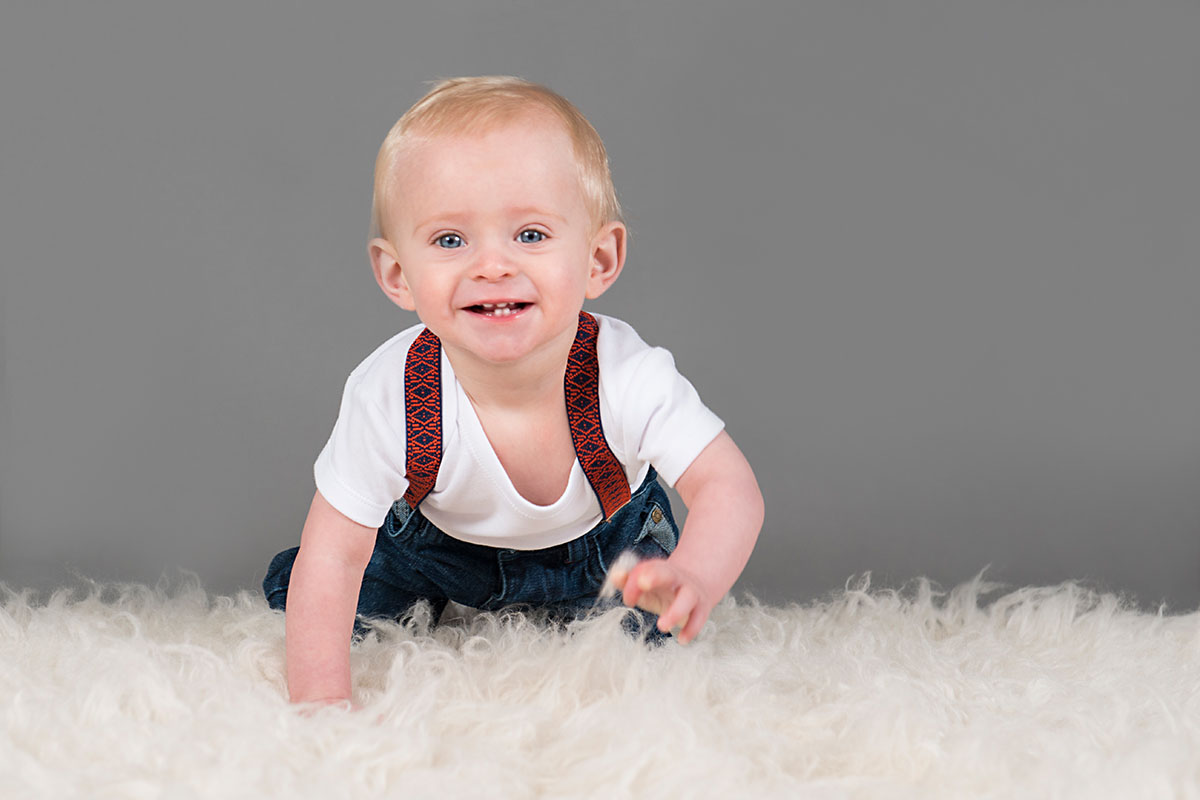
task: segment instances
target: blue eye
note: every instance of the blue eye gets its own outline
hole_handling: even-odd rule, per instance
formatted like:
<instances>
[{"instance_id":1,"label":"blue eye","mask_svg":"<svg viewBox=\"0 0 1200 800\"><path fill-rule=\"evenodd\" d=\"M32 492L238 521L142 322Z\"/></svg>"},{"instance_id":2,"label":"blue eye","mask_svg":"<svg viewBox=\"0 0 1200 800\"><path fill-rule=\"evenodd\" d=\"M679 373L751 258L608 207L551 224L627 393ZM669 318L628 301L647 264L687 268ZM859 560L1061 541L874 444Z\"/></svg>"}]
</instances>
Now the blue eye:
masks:
<instances>
[{"instance_id":1,"label":"blue eye","mask_svg":"<svg viewBox=\"0 0 1200 800\"><path fill-rule=\"evenodd\" d=\"M535 229L526 229L519 234L519 240L523 243L538 243L546 238L545 234ZM535 238L531 238L531 234Z\"/></svg>"},{"instance_id":2,"label":"blue eye","mask_svg":"<svg viewBox=\"0 0 1200 800\"><path fill-rule=\"evenodd\" d=\"M449 233L438 237L436 240L437 244L445 249L455 249L462 246L462 238L457 234Z\"/></svg>"}]
</instances>

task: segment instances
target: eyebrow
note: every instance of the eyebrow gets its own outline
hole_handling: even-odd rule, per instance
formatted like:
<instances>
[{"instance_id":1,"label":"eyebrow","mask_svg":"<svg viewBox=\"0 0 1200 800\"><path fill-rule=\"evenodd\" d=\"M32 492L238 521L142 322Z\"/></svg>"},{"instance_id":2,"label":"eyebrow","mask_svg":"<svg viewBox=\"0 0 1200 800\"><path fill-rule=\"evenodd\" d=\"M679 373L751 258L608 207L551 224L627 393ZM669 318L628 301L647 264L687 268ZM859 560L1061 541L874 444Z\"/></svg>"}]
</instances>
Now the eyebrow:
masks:
<instances>
[{"instance_id":1,"label":"eyebrow","mask_svg":"<svg viewBox=\"0 0 1200 800\"><path fill-rule=\"evenodd\" d=\"M567 220L562 216L556 213L528 205L527 207L510 207L503 210L508 216L522 216L549 217L565 223ZM413 234L437 222L455 222L467 219L469 215L456 213L446 213L433 215L417 225L413 229Z\"/></svg>"}]
</instances>

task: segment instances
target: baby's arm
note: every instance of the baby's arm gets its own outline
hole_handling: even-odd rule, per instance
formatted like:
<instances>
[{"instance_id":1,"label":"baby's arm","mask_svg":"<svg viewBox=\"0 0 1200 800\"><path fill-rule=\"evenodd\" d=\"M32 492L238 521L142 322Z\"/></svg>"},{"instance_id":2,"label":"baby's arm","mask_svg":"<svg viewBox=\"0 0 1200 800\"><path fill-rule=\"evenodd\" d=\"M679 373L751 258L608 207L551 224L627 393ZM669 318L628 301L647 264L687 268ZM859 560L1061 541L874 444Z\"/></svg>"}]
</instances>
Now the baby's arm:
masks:
<instances>
[{"instance_id":1,"label":"baby's arm","mask_svg":"<svg viewBox=\"0 0 1200 800\"><path fill-rule=\"evenodd\" d=\"M288 687L292 702L335 702L348 700L351 695L349 652L354 619L364 572L374 549L376 530L355 523L331 506L318 491L314 496L301 536L301 542L290 579L286 609L286 647Z\"/></svg>"},{"instance_id":2,"label":"baby's arm","mask_svg":"<svg viewBox=\"0 0 1200 800\"><path fill-rule=\"evenodd\" d=\"M716 603L729 591L747 563L761 528L764 514L762 495L749 464L730 436L724 430L700 454L677 481L676 487L688 509L688 515L676 549L668 559L652 559L642 562L632 569L621 583L623 599L628 606L640 605L655 611L663 607L657 626L665 632L682 623L679 641L686 644L698 634Z\"/></svg>"}]
</instances>

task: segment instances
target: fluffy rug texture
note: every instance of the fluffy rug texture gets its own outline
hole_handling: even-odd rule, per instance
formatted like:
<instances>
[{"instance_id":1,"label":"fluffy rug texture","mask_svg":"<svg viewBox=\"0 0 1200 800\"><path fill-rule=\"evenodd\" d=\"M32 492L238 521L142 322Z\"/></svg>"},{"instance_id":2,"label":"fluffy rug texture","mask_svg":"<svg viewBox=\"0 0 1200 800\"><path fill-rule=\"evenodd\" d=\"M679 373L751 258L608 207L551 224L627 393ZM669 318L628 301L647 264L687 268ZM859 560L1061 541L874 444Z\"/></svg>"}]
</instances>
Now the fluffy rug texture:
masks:
<instances>
[{"instance_id":1,"label":"fluffy rug texture","mask_svg":"<svg viewBox=\"0 0 1200 800\"><path fill-rule=\"evenodd\" d=\"M557 629L519 613L479 614L453 605L436 628L423 606L404 624L385 624L351 650L358 712L332 707L304 713L286 701L283 617L252 593L210 597L193 578L158 586L94 585L61 591L46 599L8 588L0 594L0 798L715 797L873 798L878 797L1200 798L1200 615L1147 614L1075 584L1005 591L980 577L947 593L919 580L902 592L874 590L862 577L825 602L779 607L726 597L694 644L648 647L622 631L619 608Z\"/></svg>"}]
</instances>

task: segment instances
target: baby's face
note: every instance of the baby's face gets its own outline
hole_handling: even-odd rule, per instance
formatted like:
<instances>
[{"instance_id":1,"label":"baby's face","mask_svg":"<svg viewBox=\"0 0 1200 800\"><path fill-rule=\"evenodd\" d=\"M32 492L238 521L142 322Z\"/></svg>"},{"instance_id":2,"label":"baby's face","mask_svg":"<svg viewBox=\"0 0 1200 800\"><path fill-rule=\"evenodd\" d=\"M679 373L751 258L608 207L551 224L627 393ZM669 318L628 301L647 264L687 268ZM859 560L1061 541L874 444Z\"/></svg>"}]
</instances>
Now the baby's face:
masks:
<instances>
[{"instance_id":1,"label":"baby's face","mask_svg":"<svg viewBox=\"0 0 1200 800\"><path fill-rule=\"evenodd\" d=\"M401 157L395 174L385 222L399 272L395 302L418 313L425 324L440 337L450 356L468 355L494 363L511 362L552 349L573 338L579 312L586 297L598 296L605 288L594 279L594 244L615 222L596 231L584 197L569 137L561 127L541 118L527 118L485 134L470 136L439 136L418 143Z\"/></svg>"}]
</instances>

